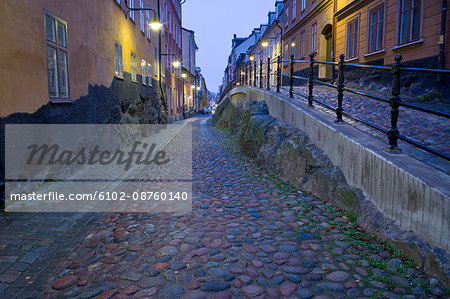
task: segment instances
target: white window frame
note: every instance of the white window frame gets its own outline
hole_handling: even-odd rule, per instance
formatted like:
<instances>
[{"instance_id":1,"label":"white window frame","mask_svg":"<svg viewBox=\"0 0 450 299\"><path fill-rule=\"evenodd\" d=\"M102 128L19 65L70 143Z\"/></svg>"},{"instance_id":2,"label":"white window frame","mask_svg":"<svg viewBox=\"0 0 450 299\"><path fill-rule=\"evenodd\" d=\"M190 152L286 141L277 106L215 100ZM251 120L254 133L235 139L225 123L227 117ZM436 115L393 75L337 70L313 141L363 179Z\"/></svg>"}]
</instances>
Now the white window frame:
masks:
<instances>
[{"instance_id":1,"label":"white window frame","mask_svg":"<svg viewBox=\"0 0 450 299\"><path fill-rule=\"evenodd\" d=\"M148 86L152 86L153 85L152 82L152 68L150 63L147 63L147 84Z\"/></svg>"},{"instance_id":2,"label":"white window frame","mask_svg":"<svg viewBox=\"0 0 450 299\"><path fill-rule=\"evenodd\" d=\"M149 41L151 41L151 36L150 19L150 11L146 11L146 24L145 26L147 30L147 32L146 36Z\"/></svg>"},{"instance_id":3,"label":"white window frame","mask_svg":"<svg viewBox=\"0 0 450 299\"><path fill-rule=\"evenodd\" d=\"M316 22L311 25L311 52L316 52L317 50L317 22Z\"/></svg>"},{"instance_id":4,"label":"white window frame","mask_svg":"<svg viewBox=\"0 0 450 299\"><path fill-rule=\"evenodd\" d=\"M140 26L141 32L145 34L145 12L147 11L141 10L140 11ZM144 0L139 0L140 2L140 8L144 8Z\"/></svg>"},{"instance_id":5,"label":"white window frame","mask_svg":"<svg viewBox=\"0 0 450 299\"><path fill-rule=\"evenodd\" d=\"M300 59L305 57L306 47L306 34L305 30L303 30L300 32L299 43Z\"/></svg>"},{"instance_id":6,"label":"white window frame","mask_svg":"<svg viewBox=\"0 0 450 299\"><path fill-rule=\"evenodd\" d=\"M141 68L142 76L141 80L143 85L147 85L147 63L143 58L141 61Z\"/></svg>"},{"instance_id":7,"label":"white window frame","mask_svg":"<svg viewBox=\"0 0 450 299\"><path fill-rule=\"evenodd\" d=\"M131 79L132 81L137 83L137 58L135 53L131 52L130 59L131 75Z\"/></svg>"},{"instance_id":8,"label":"white window frame","mask_svg":"<svg viewBox=\"0 0 450 299\"><path fill-rule=\"evenodd\" d=\"M50 100L54 100L63 99L67 101L70 97L69 75L68 48L68 35L67 22L45 10L44 15L44 27L45 33L47 33L47 22L46 24L47 17L53 20L54 37L54 41L46 38L46 45L47 67L48 92ZM56 76L55 76L57 83L57 89L56 91L57 95L55 96L50 95L49 65L48 54L49 47L55 50L56 56L55 62ZM60 57L59 53L64 53L66 62L65 69L66 69L65 78L65 84L67 88L67 96L61 96L61 86ZM58 33L58 24L64 26L65 33L65 37L64 44L60 44Z\"/></svg>"},{"instance_id":9,"label":"white window frame","mask_svg":"<svg viewBox=\"0 0 450 299\"><path fill-rule=\"evenodd\" d=\"M120 43L116 42L115 43L115 76L121 79L123 79L123 61L122 50L122 46Z\"/></svg>"}]
</instances>

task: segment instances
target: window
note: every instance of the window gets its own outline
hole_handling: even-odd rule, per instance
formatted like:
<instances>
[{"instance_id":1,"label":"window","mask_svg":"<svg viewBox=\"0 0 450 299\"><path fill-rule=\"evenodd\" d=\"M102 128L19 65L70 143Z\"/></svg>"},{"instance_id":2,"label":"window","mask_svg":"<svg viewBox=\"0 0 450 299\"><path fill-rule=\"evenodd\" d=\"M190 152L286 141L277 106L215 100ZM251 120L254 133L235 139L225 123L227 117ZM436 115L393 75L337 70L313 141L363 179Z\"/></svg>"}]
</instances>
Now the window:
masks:
<instances>
[{"instance_id":1,"label":"window","mask_svg":"<svg viewBox=\"0 0 450 299\"><path fill-rule=\"evenodd\" d=\"M300 4L301 8L301 12L305 11L306 9L306 0L301 0L301 6Z\"/></svg>"},{"instance_id":2,"label":"window","mask_svg":"<svg viewBox=\"0 0 450 299\"><path fill-rule=\"evenodd\" d=\"M300 52L300 58L306 57L305 56L305 31L302 31L300 34L299 48Z\"/></svg>"},{"instance_id":3,"label":"window","mask_svg":"<svg viewBox=\"0 0 450 299\"><path fill-rule=\"evenodd\" d=\"M287 27L289 23L289 7L287 6L285 10L285 27Z\"/></svg>"},{"instance_id":4,"label":"window","mask_svg":"<svg viewBox=\"0 0 450 299\"><path fill-rule=\"evenodd\" d=\"M141 62L142 78L142 84L147 84L147 64L145 60L142 60Z\"/></svg>"},{"instance_id":5,"label":"window","mask_svg":"<svg viewBox=\"0 0 450 299\"><path fill-rule=\"evenodd\" d=\"M314 23L311 27L311 51L313 52L317 51L317 23Z\"/></svg>"},{"instance_id":6,"label":"window","mask_svg":"<svg viewBox=\"0 0 450 299\"><path fill-rule=\"evenodd\" d=\"M147 65L148 72L147 73L147 84L150 86L152 86L152 78L151 73L152 75L151 65L149 62Z\"/></svg>"},{"instance_id":7,"label":"window","mask_svg":"<svg viewBox=\"0 0 450 299\"><path fill-rule=\"evenodd\" d=\"M145 34L145 12L144 10L140 10L140 26L141 32ZM142 0L140 0L140 8L144 8L144 1Z\"/></svg>"},{"instance_id":8,"label":"window","mask_svg":"<svg viewBox=\"0 0 450 299\"><path fill-rule=\"evenodd\" d=\"M286 61L290 58L288 56L289 54L289 45L287 44L285 44L284 49L284 54L285 60L284 64L285 66L289 63Z\"/></svg>"},{"instance_id":9,"label":"window","mask_svg":"<svg viewBox=\"0 0 450 299\"><path fill-rule=\"evenodd\" d=\"M121 1L119 0L115 0L116 3L120 5L121 3Z\"/></svg>"},{"instance_id":10,"label":"window","mask_svg":"<svg viewBox=\"0 0 450 299\"><path fill-rule=\"evenodd\" d=\"M137 71L136 56L137 55L132 52L131 53L131 77L132 81L137 82Z\"/></svg>"},{"instance_id":11,"label":"window","mask_svg":"<svg viewBox=\"0 0 450 299\"><path fill-rule=\"evenodd\" d=\"M347 23L347 59L349 59L354 58L358 56L357 49L358 51L358 19L356 18Z\"/></svg>"},{"instance_id":12,"label":"window","mask_svg":"<svg viewBox=\"0 0 450 299\"><path fill-rule=\"evenodd\" d=\"M154 61L155 69L154 67L155 75L156 76L158 76L158 73L156 65L157 65L158 57L157 50L155 47L154 52Z\"/></svg>"},{"instance_id":13,"label":"window","mask_svg":"<svg viewBox=\"0 0 450 299\"><path fill-rule=\"evenodd\" d=\"M69 98L68 75L67 46L67 23L60 19L49 14L45 14L45 23L47 46L47 64L48 76L49 98Z\"/></svg>"},{"instance_id":14,"label":"window","mask_svg":"<svg viewBox=\"0 0 450 299\"><path fill-rule=\"evenodd\" d=\"M115 42L115 75L118 77L123 78L123 70L122 53L122 47L119 43Z\"/></svg>"},{"instance_id":15,"label":"window","mask_svg":"<svg viewBox=\"0 0 450 299\"><path fill-rule=\"evenodd\" d=\"M414 41L419 39L420 32L421 10L421 0L400 0L400 4L399 29L399 44L402 44Z\"/></svg>"},{"instance_id":16,"label":"window","mask_svg":"<svg viewBox=\"0 0 450 299\"><path fill-rule=\"evenodd\" d=\"M296 6L297 0L292 0L292 20L295 20L296 16L296 9L297 11Z\"/></svg>"},{"instance_id":17,"label":"window","mask_svg":"<svg viewBox=\"0 0 450 299\"><path fill-rule=\"evenodd\" d=\"M145 26L147 29L147 33L146 37L147 35L148 40L151 40L151 36L150 19L150 12L148 11L146 11L146 22Z\"/></svg>"},{"instance_id":18,"label":"window","mask_svg":"<svg viewBox=\"0 0 450 299\"><path fill-rule=\"evenodd\" d=\"M378 6L369 10L369 27L368 48L368 52L380 51L383 47L383 33L384 11L384 5L382 4Z\"/></svg>"},{"instance_id":19,"label":"window","mask_svg":"<svg viewBox=\"0 0 450 299\"><path fill-rule=\"evenodd\" d=\"M130 15L130 19L134 22L135 22L135 12L134 10L130 10L129 15ZM134 0L129 0L129 6L130 8L134 8L135 7L134 4Z\"/></svg>"},{"instance_id":20,"label":"window","mask_svg":"<svg viewBox=\"0 0 450 299\"><path fill-rule=\"evenodd\" d=\"M168 25L169 33L173 34L172 33L172 20L171 13L169 10L168 17L168 23L169 23Z\"/></svg>"}]
</instances>

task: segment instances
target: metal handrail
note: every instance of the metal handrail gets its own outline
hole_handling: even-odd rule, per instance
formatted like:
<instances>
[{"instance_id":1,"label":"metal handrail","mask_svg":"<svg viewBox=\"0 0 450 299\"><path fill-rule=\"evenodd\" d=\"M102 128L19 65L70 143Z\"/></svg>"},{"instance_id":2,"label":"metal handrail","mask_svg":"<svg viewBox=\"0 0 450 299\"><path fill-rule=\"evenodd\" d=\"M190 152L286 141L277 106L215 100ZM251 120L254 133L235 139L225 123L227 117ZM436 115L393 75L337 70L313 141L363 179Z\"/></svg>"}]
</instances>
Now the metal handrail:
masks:
<instances>
[{"instance_id":1,"label":"metal handrail","mask_svg":"<svg viewBox=\"0 0 450 299\"><path fill-rule=\"evenodd\" d=\"M237 83L238 80L233 80L230 84L234 85L236 84L249 85L270 90L271 87L275 87L278 93L281 89L289 91L289 95L292 99L295 94L308 99L308 107L314 107L313 103L316 103L336 113L336 123L344 122L343 116L364 124L387 135L389 140L387 150L392 153L402 152L398 146L397 141L401 140L412 145L445 159L450 160L449 156L400 134L397 127L399 112L399 107L406 107L411 109L446 118L450 118L450 114L446 112L428 108L413 104L400 102L400 76L402 72L413 72L442 75L450 75L450 70L443 70L409 67L405 67L401 65L402 56L398 55L395 56L395 63L391 66L386 66L350 63L344 60L345 56L340 54L339 62L314 60L314 54L310 53L309 60L295 59L292 55L290 60L282 60L280 56L273 60L268 58L264 64L261 59L259 65L255 62L253 66L246 64L242 70L246 70L246 75L240 78L240 83ZM388 98L365 92L344 86L344 69L347 67L355 67L367 69L384 70L391 71L393 75L392 97ZM351 115L343 110L343 97L344 91L362 96L388 104L391 108L391 125L389 129L385 129L358 117ZM313 94L314 84L318 84L337 90L337 106L333 107L314 98ZM314 77L314 66L317 64L331 66L338 68L337 84L332 84L319 80ZM309 72L307 77L299 76L294 75L294 63L309 63ZM308 82L309 94L304 94L294 90L294 79L304 80ZM290 65L290 74L283 74L281 71L281 64L286 68L286 64ZM289 86L282 86L281 81L282 77L289 77ZM271 76L276 76L271 79L276 79L276 84L270 84ZM276 63L276 67L271 68L271 65ZM256 78L257 72L259 72L258 79ZM229 90L227 86L224 90Z\"/></svg>"},{"instance_id":2,"label":"metal handrail","mask_svg":"<svg viewBox=\"0 0 450 299\"><path fill-rule=\"evenodd\" d=\"M349 66L363 68L373 69L386 70L392 70L392 67L381 66L373 65L357 64L349 63L345 63L344 61L344 66Z\"/></svg>"}]
</instances>

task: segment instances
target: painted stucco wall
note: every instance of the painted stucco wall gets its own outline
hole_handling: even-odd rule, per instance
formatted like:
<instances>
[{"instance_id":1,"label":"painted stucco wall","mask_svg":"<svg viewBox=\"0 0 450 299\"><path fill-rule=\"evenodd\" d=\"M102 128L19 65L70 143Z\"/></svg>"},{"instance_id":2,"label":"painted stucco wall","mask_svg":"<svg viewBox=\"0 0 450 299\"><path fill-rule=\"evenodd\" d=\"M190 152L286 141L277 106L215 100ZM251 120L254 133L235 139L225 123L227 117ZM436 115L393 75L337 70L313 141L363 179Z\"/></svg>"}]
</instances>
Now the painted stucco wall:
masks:
<instances>
[{"instance_id":1,"label":"painted stucco wall","mask_svg":"<svg viewBox=\"0 0 450 299\"><path fill-rule=\"evenodd\" d=\"M141 31L140 26L139 13L135 12L135 24L129 17L125 18L123 0L122 7L112 0L102 0L90 1L86 0L70 1L36 0L3 0L0 12L0 37L3 45L0 49L0 79L2 83L0 87L0 117L16 112L27 112L31 113L49 102L45 30L44 21L45 10L67 22L68 68L70 99L74 100L88 94L89 85L99 85L110 86L113 80L115 71L115 51L114 46L115 40L122 45L123 71L130 73L131 51L136 54L137 68L137 74L142 75L141 60L145 60L153 66L152 77L156 79L154 70L156 66L154 56L154 49L158 47L158 33L152 32L150 41ZM145 0L143 4L156 9L156 0ZM140 3L136 0L135 5Z\"/></svg>"}]
</instances>

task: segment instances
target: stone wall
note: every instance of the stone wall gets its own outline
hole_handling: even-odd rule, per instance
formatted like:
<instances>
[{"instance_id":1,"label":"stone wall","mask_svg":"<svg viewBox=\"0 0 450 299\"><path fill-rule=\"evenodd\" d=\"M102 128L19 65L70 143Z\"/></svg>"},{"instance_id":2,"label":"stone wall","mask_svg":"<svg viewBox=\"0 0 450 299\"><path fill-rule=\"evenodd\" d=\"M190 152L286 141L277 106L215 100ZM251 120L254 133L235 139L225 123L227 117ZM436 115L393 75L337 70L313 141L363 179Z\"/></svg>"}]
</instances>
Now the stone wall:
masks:
<instances>
[{"instance_id":1,"label":"stone wall","mask_svg":"<svg viewBox=\"0 0 450 299\"><path fill-rule=\"evenodd\" d=\"M131 81L131 73L124 73L124 79L119 79L115 78L109 87L94 85L96 86L89 86L89 91L88 95L82 97L69 104L55 104L49 103L43 106L34 113L15 113L0 119L0 203L3 208L4 188L4 167L5 163L4 148L4 134L5 124L106 124L110 123L137 124L151 124L166 123L166 115L158 93L157 81L153 80L153 88L142 84L141 76L138 74L138 83Z\"/></svg>"},{"instance_id":2,"label":"stone wall","mask_svg":"<svg viewBox=\"0 0 450 299\"><path fill-rule=\"evenodd\" d=\"M445 216L446 191L445 175L431 171L414 159L404 155L395 157L396 162L387 154L382 151L383 144L351 127L333 124L333 119L326 121L319 116L320 111L303 110L271 92L241 86L234 89L222 99L213 118L216 126L230 128L233 134L238 135L240 145L245 153L254 158L259 165L296 186L358 215L358 223L369 231L388 241L432 275L448 286L450 274L448 244L448 217Z\"/></svg>"},{"instance_id":3,"label":"stone wall","mask_svg":"<svg viewBox=\"0 0 450 299\"><path fill-rule=\"evenodd\" d=\"M246 154L255 159L257 164L294 185L312 193L320 198L336 204L354 213L358 213L360 209L359 204L364 197L361 191L354 188L350 188L340 168L333 165L324 152L315 145L311 143L307 135L281 121L270 116L265 102L251 102L248 110L242 104L234 108L229 99L219 106L213 118L217 126L230 128L232 132L239 137L239 143L242 149Z\"/></svg>"}]
</instances>

